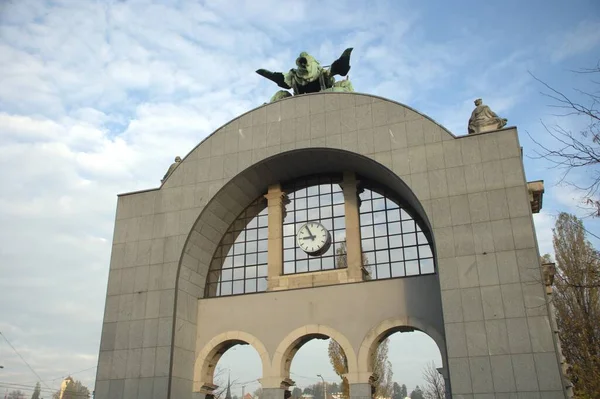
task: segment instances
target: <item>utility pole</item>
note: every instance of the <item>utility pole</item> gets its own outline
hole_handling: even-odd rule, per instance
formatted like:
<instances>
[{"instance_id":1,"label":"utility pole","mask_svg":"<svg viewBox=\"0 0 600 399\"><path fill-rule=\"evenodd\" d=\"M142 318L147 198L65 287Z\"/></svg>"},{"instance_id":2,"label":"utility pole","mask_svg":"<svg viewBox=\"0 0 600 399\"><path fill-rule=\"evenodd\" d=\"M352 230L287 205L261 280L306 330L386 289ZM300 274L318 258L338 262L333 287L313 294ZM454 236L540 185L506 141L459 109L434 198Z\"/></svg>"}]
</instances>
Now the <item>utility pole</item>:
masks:
<instances>
[{"instance_id":1,"label":"utility pole","mask_svg":"<svg viewBox=\"0 0 600 399\"><path fill-rule=\"evenodd\" d=\"M325 381L321 374L316 375L321 378L323 382L324 399L327 399L327 390Z\"/></svg>"},{"instance_id":2,"label":"utility pole","mask_svg":"<svg viewBox=\"0 0 600 399\"><path fill-rule=\"evenodd\" d=\"M247 385L242 385L242 398L240 399L244 399L245 393L245 386Z\"/></svg>"}]
</instances>

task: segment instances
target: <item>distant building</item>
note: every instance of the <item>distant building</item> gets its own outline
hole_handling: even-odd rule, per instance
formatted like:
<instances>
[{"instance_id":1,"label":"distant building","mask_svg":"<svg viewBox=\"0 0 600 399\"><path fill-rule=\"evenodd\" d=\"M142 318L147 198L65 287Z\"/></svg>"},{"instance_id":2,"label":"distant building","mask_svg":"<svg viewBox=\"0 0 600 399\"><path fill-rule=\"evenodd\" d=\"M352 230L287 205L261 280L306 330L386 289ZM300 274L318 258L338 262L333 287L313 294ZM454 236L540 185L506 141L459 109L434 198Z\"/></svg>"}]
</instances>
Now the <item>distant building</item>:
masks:
<instances>
[{"instance_id":1,"label":"distant building","mask_svg":"<svg viewBox=\"0 0 600 399\"><path fill-rule=\"evenodd\" d=\"M253 397L250 393L246 393L243 397L243 399L254 399Z\"/></svg>"}]
</instances>

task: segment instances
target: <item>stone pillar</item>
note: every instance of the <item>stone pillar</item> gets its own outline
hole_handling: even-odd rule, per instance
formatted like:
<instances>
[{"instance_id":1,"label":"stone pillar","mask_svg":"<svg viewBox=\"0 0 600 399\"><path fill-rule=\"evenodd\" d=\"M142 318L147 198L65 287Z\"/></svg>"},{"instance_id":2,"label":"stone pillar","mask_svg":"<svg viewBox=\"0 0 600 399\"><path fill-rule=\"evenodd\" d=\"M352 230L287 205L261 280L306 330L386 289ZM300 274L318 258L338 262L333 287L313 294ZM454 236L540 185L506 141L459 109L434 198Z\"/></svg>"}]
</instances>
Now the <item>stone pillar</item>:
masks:
<instances>
[{"instance_id":1,"label":"stone pillar","mask_svg":"<svg viewBox=\"0 0 600 399\"><path fill-rule=\"evenodd\" d=\"M268 193L264 196L268 201L268 267L267 290L271 290L273 286L274 277L281 276L283 269L283 224L285 201L284 203L285 195L279 184L275 184L268 187Z\"/></svg>"},{"instance_id":2,"label":"stone pillar","mask_svg":"<svg viewBox=\"0 0 600 399\"><path fill-rule=\"evenodd\" d=\"M343 178L342 186L345 204L346 241L348 277L348 281L363 281L361 238L360 233L359 206L356 175L352 172L345 172Z\"/></svg>"},{"instance_id":3,"label":"stone pillar","mask_svg":"<svg viewBox=\"0 0 600 399\"><path fill-rule=\"evenodd\" d=\"M352 399L372 399L372 385L369 383L349 383L350 397Z\"/></svg>"},{"instance_id":4,"label":"stone pillar","mask_svg":"<svg viewBox=\"0 0 600 399\"><path fill-rule=\"evenodd\" d=\"M286 389L282 388L262 388L262 395L260 399L284 399L285 397L285 393Z\"/></svg>"}]
</instances>

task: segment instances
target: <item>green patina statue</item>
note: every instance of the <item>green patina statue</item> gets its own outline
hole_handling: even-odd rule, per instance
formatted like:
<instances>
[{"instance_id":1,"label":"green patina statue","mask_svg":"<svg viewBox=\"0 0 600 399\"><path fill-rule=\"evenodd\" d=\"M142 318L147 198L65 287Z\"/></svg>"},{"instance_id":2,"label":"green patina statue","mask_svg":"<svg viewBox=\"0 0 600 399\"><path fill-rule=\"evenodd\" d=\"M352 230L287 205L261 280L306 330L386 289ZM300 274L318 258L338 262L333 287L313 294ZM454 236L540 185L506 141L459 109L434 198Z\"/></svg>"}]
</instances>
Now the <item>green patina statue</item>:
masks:
<instances>
[{"instance_id":1,"label":"green patina statue","mask_svg":"<svg viewBox=\"0 0 600 399\"><path fill-rule=\"evenodd\" d=\"M296 60L296 68L291 69L288 73L274 72L263 69L255 71L260 75L274 82L280 87L287 90L279 90L271 99L271 103L293 95L288 90L292 90L294 95L318 92L323 91L346 92L350 92L354 91L351 83L348 79L335 82L334 75L347 76L350 69L350 55L353 49L348 47L339 58L332 63L329 69L325 69L316 59L306 52L302 52Z\"/></svg>"}]
</instances>

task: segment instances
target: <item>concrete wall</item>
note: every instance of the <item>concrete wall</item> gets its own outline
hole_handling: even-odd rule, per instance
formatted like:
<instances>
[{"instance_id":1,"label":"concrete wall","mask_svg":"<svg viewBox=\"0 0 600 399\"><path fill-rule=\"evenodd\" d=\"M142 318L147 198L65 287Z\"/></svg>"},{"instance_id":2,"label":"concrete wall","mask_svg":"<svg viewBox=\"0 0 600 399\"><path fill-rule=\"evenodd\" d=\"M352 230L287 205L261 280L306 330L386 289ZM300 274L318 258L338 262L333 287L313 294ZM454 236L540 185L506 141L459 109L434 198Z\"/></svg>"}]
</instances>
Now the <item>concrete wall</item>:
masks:
<instances>
[{"instance_id":1,"label":"concrete wall","mask_svg":"<svg viewBox=\"0 0 600 399\"><path fill-rule=\"evenodd\" d=\"M412 205L432 227L437 257L452 389L455 398L477 398L500 392L535 398L563 397L540 273L538 254L516 128L457 138L425 116L389 100L352 93L321 93L290 98L255 109L225 125L193 150L159 190L119 196L96 386L96 398L191 398L197 338L204 325L198 323L198 298L202 298L208 265L214 249L232 220L248 203L266 191L266 184L309 171L301 164L292 164L286 169L269 167L270 157L302 149L309 165L313 161L310 149L330 149L333 155L326 165L344 172L366 159L380 169L372 169L370 178L400 180ZM365 168L356 172L369 174L367 162ZM367 282L365 289L378 283Z\"/></svg>"}]
</instances>

